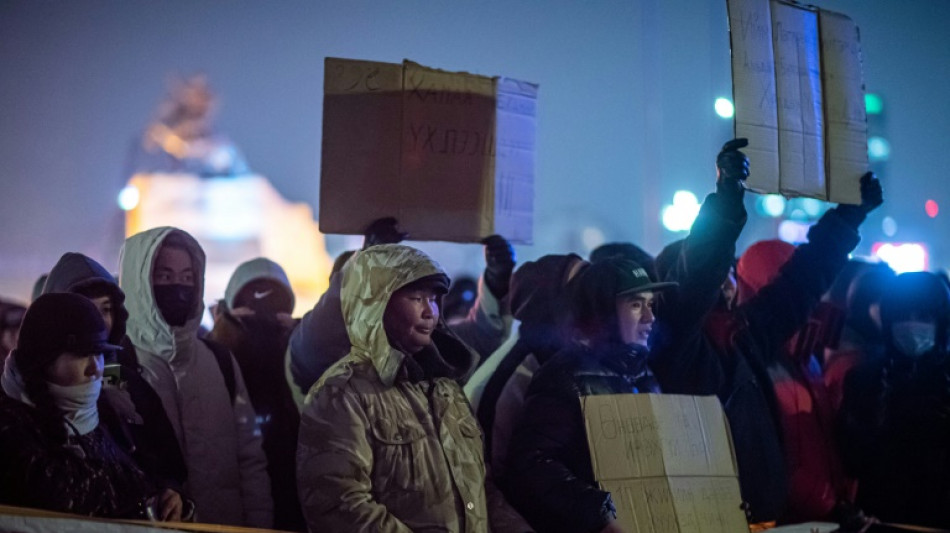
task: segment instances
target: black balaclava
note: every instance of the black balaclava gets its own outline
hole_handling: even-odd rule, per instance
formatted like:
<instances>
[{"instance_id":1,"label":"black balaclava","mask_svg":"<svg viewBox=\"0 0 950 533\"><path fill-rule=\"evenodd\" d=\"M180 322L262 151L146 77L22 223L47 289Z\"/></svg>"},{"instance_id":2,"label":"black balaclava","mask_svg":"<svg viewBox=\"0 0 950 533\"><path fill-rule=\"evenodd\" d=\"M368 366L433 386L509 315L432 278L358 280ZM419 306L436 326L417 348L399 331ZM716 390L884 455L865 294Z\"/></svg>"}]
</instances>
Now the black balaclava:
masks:
<instances>
[{"instance_id":1,"label":"black balaclava","mask_svg":"<svg viewBox=\"0 0 950 533\"><path fill-rule=\"evenodd\" d=\"M168 325L175 327L180 327L185 324L194 306L195 291L195 287L181 284L171 284L167 285L153 285L153 291L157 307L161 313L163 318Z\"/></svg>"}]
</instances>

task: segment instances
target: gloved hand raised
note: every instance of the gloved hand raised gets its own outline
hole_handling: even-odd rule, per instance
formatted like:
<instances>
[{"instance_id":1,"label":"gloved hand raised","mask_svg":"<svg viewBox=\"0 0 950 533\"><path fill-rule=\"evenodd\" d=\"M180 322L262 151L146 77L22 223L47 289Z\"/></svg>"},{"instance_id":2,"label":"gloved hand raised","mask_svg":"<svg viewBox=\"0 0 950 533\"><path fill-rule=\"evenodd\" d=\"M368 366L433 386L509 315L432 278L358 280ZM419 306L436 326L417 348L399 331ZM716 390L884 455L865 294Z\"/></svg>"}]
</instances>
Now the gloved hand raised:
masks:
<instances>
[{"instance_id":1,"label":"gloved hand raised","mask_svg":"<svg viewBox=\"0 0 950 533\"><path fill-rule=\"evenodd\" d=\"M364 240L363 249L380 244L396 244L408 237L408 233L400 231L398 227L398 221L393 217L384 217L374 221L368 226L364 232Z\"/></svg>"},{"instance_id":2,"label":"gloved hand raised","mask_svg":"<svg viewBox=\"0 0 950 533\"><path fill-rule=\"evenodd\" d=\"M749 177L749 161L746 155L739 149L748 145L748 140L744 138L736 138L725 143L716 160L717 170L717 190L722 193L733 194L740 194L744 189L743 182Z\"/></svg>"},{"instance_id":3,"label":"gloved hand raised","mask_svg":"<svg viewBox=\"0 0 950 533\"><path fill-rule=\"evenodd\" d=\"M839 215L851 224L856 228L861 224L869 213L878 207L883 203L883 192L880 182L872 172L867 172L860 179L860 184L861 202L859 205L847 204L840 204L836 209Z\"/></svg>"},{"instance_id":4,"label":"gloved hand raised","mask_svg":"<svg viewBox=\"0 0 950 533\"><path fill-rule=\"evenodd\" d=\"M504 298L509 290L510 278L516 263L515 253L510 243L500 235L491 235L481 241L484 246L486 265L484 276L485 283L493 295L499 300Z\"/></svg>"},{"instance_id":5,"label":"gloved hand raised","mask_svg":"<svg viewBox=\"0 0 950 533\"><path fill-rule=\"evenodd\" d=\"M880 182L873 173L869 171L862 176L860 180L861 201L860 208L867 214L883 204L883 191Z\"/></svg>"}]
</instances>

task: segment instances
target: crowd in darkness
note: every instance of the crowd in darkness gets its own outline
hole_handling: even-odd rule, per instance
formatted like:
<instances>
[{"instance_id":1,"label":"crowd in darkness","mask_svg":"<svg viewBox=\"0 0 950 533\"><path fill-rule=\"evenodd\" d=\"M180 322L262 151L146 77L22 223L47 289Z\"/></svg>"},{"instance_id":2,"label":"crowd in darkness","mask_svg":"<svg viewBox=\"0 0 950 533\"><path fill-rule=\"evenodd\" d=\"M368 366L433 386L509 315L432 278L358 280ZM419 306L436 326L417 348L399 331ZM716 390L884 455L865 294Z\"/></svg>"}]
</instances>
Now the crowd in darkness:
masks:
<instances>
[{"instance_id":1,"label":"crowd in darkness","mask_svg":"<svg viewBox=\"0 0 950 533\"><path fill-rule=\"evenodd\" d=\"M743 203L750 169L742 138L726 143L716 159L717 172L689 235L653 255L632 243L606 243L586 259L571 253L547 255L517 266L513 248L502 235L483 240L486 268L471 286L456 285L433 258L401 242L409 237L392 217L377 220L366 229L364 247L337 258L326 294L302 319L291 317L296 298L283 268L265 257L240 264L212 309L213 328L202 328L205 254L194 237L175 227L153 228L125 240L116 278L90 256L68 252L36 284L31 304L0 303L2 372L0 402L0 504L102 517L201 522L296 531L623 532L614 498L595 480L580 401L582 395L664 393L717 396L729 422L745 514L753 526L834 521L845 531L862 531L876 521L950 528L950 291L946 277L926 272L897 274L885 264L849 259L864 219L885 200L880 184L871 172L860 178L861 203L829 208L798 247L775 239L757 242L736 257L736 243L748 218ZM469 306L448 305L467 289Z\"/></svg>"}]
</instances>

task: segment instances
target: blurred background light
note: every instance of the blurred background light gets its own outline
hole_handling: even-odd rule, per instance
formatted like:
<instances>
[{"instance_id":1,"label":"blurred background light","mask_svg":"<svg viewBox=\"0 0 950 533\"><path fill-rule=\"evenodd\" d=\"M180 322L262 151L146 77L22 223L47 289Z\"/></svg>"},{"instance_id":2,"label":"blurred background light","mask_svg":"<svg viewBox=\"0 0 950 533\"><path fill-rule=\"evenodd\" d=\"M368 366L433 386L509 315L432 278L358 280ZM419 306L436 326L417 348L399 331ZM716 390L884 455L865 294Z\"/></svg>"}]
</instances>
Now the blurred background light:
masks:
<instances>
[{"instance_id":1,"label":"blurred background light","mask_svg":"<svg viewBox=\"0 0 950 533\"><path fill-rule=\"evenodd\" d=\"M896 234L898 227L896 220L893 217L887 216L882 220L882 232L888 237L892 237Z\"/></svg>"},{"instance_id":2,"label":"blurred background light","mask_svg":"<svg viewBox=\"0 0 950 533\"><path fill-rule=\"evenodd\" d=\"M138 206L140 199L140 195L139 190L134 186L130 185L123 188L119 193L117 197L117 202L120 208L125 211L129 211Z\"/></svg>"},{"instance_id":3,"label":"blurred background light","mask_svg":"<svg viewBox=\"0 0 950 533\"><path fill-rule=\"evenodd\" d=\"M882 137L876 136L868 138L868 155L871 161L879 162L881 161L885 161L889 158L891 150L889 142Z\"/></svg>"},{"instance_id":4,"label":"blurred background light","mask_svg":"<svg viewBox=\"0 0 950 533\"><path fill-rule=\"evenodd\" d=\"M926 201L925 206L925 210L927 214L930 218L936 218L939 212L939 207L938 203L934 200L931 199Z\"/></svg>"},{"instance_id":5,"label":"blurred background light","mask_svg":"<svg viewBox=\"0 0 950 533\"><path fill-rule=\"evenodd\" d=\"M666 229L673 232L688 231L691 227L700 209L700 205L694 193L684 190L680 190L675 193L673 199L673 204L665 206L662 211L661 218L663 224Z\"/></svg>"},{"instance_id":6,"label":"blurred background light","mask_svg":"<svg viewBox=\"0 0 950 533\"><path fill-rule=\"evenodd\" d=\"M714 105L717 115L724 119L731 119L734 115L734 106L730 99L725 98L721 97L716 99Z\"/></svg>"},{"instance_id":7,"label":"blurred background light","mask_svg":"<svg viewBox=\"0 0 950 533\"><path fill-rule=\"evenodd\" d=\"M898 273L908 272L925 271L929 269L929 253L925 245L921 243L902 243L878 242L873 245L872 250L872 255L886 263Z\"/></svg>"}]
</instances>

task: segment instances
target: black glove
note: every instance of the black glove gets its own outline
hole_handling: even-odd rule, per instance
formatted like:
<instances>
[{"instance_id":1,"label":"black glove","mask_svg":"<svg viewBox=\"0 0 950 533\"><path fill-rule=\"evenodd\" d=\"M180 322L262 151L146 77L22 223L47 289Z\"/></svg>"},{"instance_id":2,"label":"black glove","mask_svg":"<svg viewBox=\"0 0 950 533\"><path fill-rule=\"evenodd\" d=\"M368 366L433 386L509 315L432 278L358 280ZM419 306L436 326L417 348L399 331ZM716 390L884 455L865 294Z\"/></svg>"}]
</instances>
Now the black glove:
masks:
<instances>
[{"instance_id":1,"label":"black glove","mask_svg":"<svg viewBox=\"0 0 950 533\"><path fill-rule=\"evenodd\" d=\"M867 172L861 177L860 182L861 202L859 205L845 204L840 204L836 209L839 215L856 228L864 221L867 215L883 203L883 192L880 182L872 172Z\"/></svg>"},{"instance_id":2,"label":"black glove","mask_svg":"<svg viewBox=\"0 0 950 533\"><path fill-rule=\"evenodd\" d=\"M744 138L736 138L725 143L716 160L717 170L717 190L721 193L742 196L744 189L743 182L749 177L749 161L746 155L738 149L748 146L748 140Z\"/></svg>"},{"instance_id":3,"label":"black glove","mask_svg":"<svg viewBox=\"0 0 950 533\"><path fill-rule=\"evenodd\" d=\"M408 233L399 230L397 220L392 217L384 217L374 221L368 226L364 232L364 240L363 249L380 244L396 244L408 237Z\"/></svg>"},{"instance_id":4,"label":"black glove","mask_svg":"<svg viewBox=\"0 0 950 533\"><path fill-rule=\"evenodd\" d=\"M500 235L491 235L481 241L485 248L486 267L484 273L485 284L494 296L501 301L508 293L510 282L510 278L516 263L515 252L510 243Z\"/></svg>"}]
</instances>

